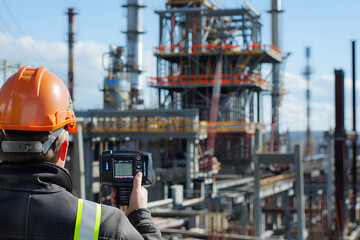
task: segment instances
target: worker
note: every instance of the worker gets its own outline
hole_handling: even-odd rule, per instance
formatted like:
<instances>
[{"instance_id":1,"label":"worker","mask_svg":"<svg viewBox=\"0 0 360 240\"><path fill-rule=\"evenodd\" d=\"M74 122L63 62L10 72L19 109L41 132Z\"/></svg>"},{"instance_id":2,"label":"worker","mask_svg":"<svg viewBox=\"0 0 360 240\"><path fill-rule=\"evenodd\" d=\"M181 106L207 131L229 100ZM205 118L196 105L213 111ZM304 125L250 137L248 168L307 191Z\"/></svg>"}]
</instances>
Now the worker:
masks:
<instances>
[{"instance_id":1,"label":"worker","mask_svg":"<svg viewBox=\"0 0 360 240\"><path fill-rule=\"evenodd\" d=\"M72 181L68 171L64 168L69 142L69 133L77 133L76 120L70 95L64 83L55 75L43 67L35 68L28 66L24 66L4 83L0 91L0 217L0 239L147 239L161 239L160 229L152 221L150 212L147 208L147 192L141 185L141 173L135 176L129 207L125 213L117 208L77 198L72 195Z\"/></svg>"}]
</instances>

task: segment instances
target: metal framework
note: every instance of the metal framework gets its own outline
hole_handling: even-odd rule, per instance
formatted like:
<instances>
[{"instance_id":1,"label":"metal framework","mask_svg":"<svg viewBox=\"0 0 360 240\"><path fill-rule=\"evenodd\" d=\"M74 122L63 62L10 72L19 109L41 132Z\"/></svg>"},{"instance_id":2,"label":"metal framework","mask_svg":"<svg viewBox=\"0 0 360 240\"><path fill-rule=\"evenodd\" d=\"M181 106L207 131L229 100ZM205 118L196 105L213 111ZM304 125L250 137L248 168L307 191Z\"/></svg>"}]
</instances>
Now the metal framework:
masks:
<instances>
[{"instance_id":1,"label":"metal framework","mask_svg":"<svg viewBox=\"0 0 360 240\"><path fill-rule=\"evenodd\" d=\"M159 45L155 49L155 55L157 59L157 76L151 79L149 85L159 90L159 107L170 109L198 108L200 120L208 122L208 132L212 134L211 126L231 125L235 128L245 124L254 125L253 129L243 129L243 131L232 131L228 128L225 135L216 130L215 157L219 152L219 145L224 150L220 144L223 140L231 141L230 146L226 150L228 157L223 154L218 154L223 162L237 160L251 162L251 140L256 128L263 129L261 113L261 91L270 89L269 82L261 77L261 63L280 63L282 59L281 52L274 46L261 44L261 24L259 20L260 14L246 3L241 9L220 9L210 1L205 0L197 1L178 1L168 0L166 11L156 11L160 19L160 28ZM219 86L218 106L214 105L214 96L216 79L219 79ZM211 119L210 114L213 108L217 109L217 117ZM219 61L222 68L216 73ZM240 148L238 144L249 147ZM242 148L241 153L235 152ZM213 124L212 119L217 119Z\"/></svg>"},{"instance_id":2,"label":"metal framework","mask_svg":"<svg viewBox=\"0 0 360 240\"><path fill-rule=\"evenodd\" d=\"M302 153L300 145L296 145L294 153L284 153L256 154L254 159L255 165L255 205L254 214L256 230L256 235L260 237L262 234L263 227L262 224L262 220L261 199L265 196L262 196L260 190L262 186L261 177L260 164L273 164L274 162L286 164L294 164L294 166L296 173L291 175L296 177L295 184L295 192L297 203L297 239L306 239L305 225L304 198L304 181ZM284 191L290 189L285 187L279 191Z\"/></svg>"}]
</instances>

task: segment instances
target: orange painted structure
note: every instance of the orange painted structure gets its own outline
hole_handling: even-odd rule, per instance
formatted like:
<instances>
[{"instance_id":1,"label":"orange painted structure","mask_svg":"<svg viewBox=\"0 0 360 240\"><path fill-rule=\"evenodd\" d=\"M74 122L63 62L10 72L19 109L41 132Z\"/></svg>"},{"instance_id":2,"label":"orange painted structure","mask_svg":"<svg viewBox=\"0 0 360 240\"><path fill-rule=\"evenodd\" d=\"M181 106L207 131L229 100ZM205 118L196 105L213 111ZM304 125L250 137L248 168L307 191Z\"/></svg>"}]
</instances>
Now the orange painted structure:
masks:
<instances>
[{"instance_id":1,"label":"orange painted structure","mask_svg":"<svg viewBox=\"0 0 360 240\"><path fill-rule=\"evenodd\" d=\"M157 59L157 76L149 79L148 85L159 90L159 107L166 109L198 109L200 121L206 123L208 133L216 135L214 156L221 161L226 173L233 172L239 173L248 167L253 155L255 130L264 130L261 113L262 91L271 89L268 81L261 77L261 64L266 63L278 63L282 61L281 52L274 46L261 44L261 24L259 20L260 15L248 5L238 9L221 9L210 1L205 0L197 1L176 1L168 0L166 10L155 11L159 16L160 28L159 45L154 48L154 54ZM211 122L210 113L214 105L213 95L217 76L220 81L220 94L217 100L218 106L216 122ZM217 75L216 69L221 58L221 74ZM201 142L203 149L208 149L209 140ZM239 169L235 169L229 165L237 165Z\"/></svg>"}]
</instances>

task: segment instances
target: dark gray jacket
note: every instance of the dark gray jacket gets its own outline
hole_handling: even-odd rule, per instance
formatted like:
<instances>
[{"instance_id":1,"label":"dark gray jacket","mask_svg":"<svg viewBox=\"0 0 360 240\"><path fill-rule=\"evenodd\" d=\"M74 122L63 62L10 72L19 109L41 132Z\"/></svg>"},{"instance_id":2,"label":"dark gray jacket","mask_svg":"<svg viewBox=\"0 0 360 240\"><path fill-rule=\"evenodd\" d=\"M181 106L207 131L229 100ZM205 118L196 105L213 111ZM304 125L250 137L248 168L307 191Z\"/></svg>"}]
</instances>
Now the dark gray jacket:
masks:
<instances>
[{"instance_id":1,"label":"dark gray jacket","mask_svg":"<svg viewBox=\"0 0 360 240\"><path fill-rule=\"evenodd\" d=\"M34 163L16 164L0 163L0 239L74 239L74 234L77 211L78 199L71 194L72 186L72 181L69 174L65 169L50 163ZM159 228L155 225L151 219L150 211L146 209L139 209L132 212L127 218L122 211L114 207L105 205L101 205L101 218L99 234L99 239L109 240L116 239L161 239L161 234Z\"/></svg>"}]
</instances>

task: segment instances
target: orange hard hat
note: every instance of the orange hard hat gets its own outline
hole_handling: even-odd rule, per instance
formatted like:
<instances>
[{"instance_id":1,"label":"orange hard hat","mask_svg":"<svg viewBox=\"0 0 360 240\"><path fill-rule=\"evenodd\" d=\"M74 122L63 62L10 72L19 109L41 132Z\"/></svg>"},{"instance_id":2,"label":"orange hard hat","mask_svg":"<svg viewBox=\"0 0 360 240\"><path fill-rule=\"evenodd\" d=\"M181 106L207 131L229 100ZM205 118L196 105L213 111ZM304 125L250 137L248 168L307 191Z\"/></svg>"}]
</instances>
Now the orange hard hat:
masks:
<instances>
[{"instance_id":1,"label":"orange hard hat","mask_svg":"<svg viewBox=\"0 0 360 240\"><path fill-rule=\"evenodd\" d=\"M35 68L28 66L24 66L16 73L6 80L0 90L0 129L11 130L36 131L50 131L58 129L67 125L69 132L77 132L76 119L73 109L71 97L65 84L54 74L48 71L45 67Z\"/></svg>"}]
</instances>

